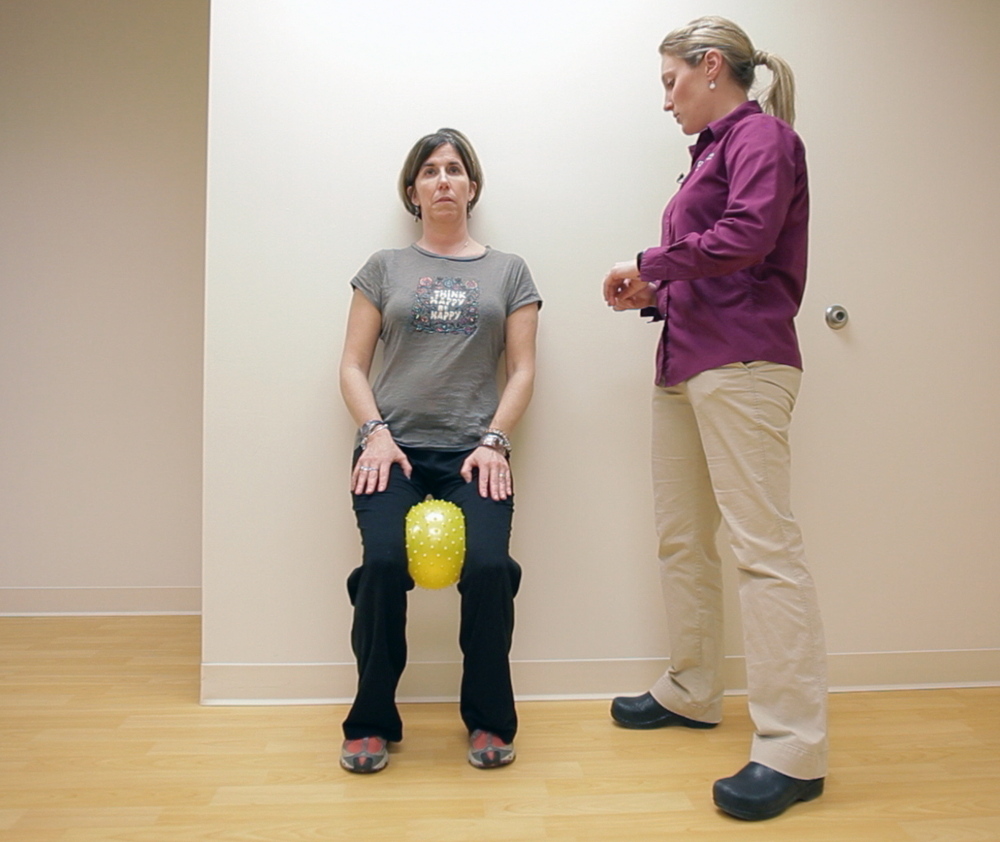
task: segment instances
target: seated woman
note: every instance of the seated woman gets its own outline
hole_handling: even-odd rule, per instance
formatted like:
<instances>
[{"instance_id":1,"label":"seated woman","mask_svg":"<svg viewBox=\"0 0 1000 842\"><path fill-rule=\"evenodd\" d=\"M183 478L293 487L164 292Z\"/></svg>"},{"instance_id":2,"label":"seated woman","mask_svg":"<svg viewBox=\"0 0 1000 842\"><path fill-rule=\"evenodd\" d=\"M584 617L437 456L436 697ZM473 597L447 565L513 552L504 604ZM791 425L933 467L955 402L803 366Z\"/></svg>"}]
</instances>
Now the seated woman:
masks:
<instances>
[{"instance_id":1,"label":"seated woman","mask_svg":"<svg viewBox=\"0 0 1000 842\"><path fill-rule=\"evenodd\" d=\"M468 762L480 769L512 763L517 722L508 659L514 624L513 600L519 585L521 569L508 553L514 498L507 436L523 414L533 390L537 317L542 302L524 260L477 243L469 233L468 218L482 191L484 175L468 138L454 129L443 129L422 138L410 150L398 183L403 204L422 226L421 237L409 248L377 251L356 275L340 372L343 399L360 428L351 481L354 508L363 543L363 562L347 579L354 614L352 644L359 670L358 693L345 722L341 766L352 772L377 772L388 763L387 743L402 740L402 725L394 694L406 661L406 594L414 585L407 568L404 521L407 510L430 495L459 505L466 521L466 554L458 589L461 595L460 646L464 657L459 710L469 733ZM383 364L372 387L368 376L379 338L383 343ZM505 354L506 379L501 393L496 379L500 354Z\"/></svg>"}]
</instances>

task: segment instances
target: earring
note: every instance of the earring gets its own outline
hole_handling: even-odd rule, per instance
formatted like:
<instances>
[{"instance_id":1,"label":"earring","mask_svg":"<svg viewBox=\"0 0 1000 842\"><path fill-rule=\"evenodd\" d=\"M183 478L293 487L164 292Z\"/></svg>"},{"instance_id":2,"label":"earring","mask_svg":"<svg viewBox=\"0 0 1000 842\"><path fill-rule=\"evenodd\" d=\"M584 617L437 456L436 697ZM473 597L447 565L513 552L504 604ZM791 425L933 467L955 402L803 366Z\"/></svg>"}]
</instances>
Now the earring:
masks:
<instances>
[{"instance_id":1,"label":"earring","mask_svg":"<svg viewBox=\"0 0 1000 842\"><path fill-rule=\"evenodd\" d=\"M709 81L709 85L708 86L710 90L715 90L716 88L716 83L714 79Z\"/></svg>"},{"instance_id":2,"label":"earring","mask_svg":"<svg viewBox=\"0 0 1000 842\"><path fill-rule=\"evenodd\" d=\"M421 209L417 205L413 218L414 222L416 223L420 222L421 216Z\"/></svg>"}]
</instances>

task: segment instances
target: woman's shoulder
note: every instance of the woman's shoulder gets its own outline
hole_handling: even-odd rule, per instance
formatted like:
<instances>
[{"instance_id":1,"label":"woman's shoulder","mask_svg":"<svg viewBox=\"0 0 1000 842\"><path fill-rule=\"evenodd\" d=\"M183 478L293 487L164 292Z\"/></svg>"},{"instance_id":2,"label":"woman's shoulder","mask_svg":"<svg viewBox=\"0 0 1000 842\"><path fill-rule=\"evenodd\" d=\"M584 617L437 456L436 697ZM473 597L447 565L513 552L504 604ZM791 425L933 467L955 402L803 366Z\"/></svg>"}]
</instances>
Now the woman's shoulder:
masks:
<instances>
[{"instance_id":1,"label":"woman's shoulder","mask_svg":"<svg viewBox=\"0 0 1000 842\"><path fill-rule=\"evenodd\" d=\"M369 261L377 261L385 263L396 259L405 258L415 258L423 253L413 245L396 248L384 248L373 252L369 258Z\"/></svg>"},{"instance_id":2,"label":"woman's shoulder","mask_svg":"<svg viewBox=\"0 0 1000 842\"><path fill-rule=\"evenodd\" d=\"M529 303L538 302L541 306L541 298L532 274L525 260L518 254L491 249L488 253L498 262L493 264L497 277L501 277L512 310Z\"/></svg>"},{"instance_id":3,"label":"woman's shoulder","mask_svg":"<svg viewBox=\"0 0 1000 842\"><path fill-rule=\"evenodd\" d=\"M369 262L378 262L384 264L398 258L410 249L392 248L386 248L375 251L369 258Z\"/></svg>"},{"instance_id":4,"label":"woman's shoulder","mask_svg":"<svg viewBox=\"0 0 1000 842\"><path fill-rule=\"evenodd\" d=\"M746 115L733 126L729 133L730 142L763 141L784 143L797 146L803 145L801 138L791 125L776 116L763 112L757 112Z\"/></svg>"},{"instance_id":5,"label":"woman's shoulder","mask_svg":"<svg viewBox=\"0 0 1000 842\"><path fill-rule=\"evenodd\" d=\"M381 249L370 254L363 264L365 267L378 266L384 266L386 262L386 258L391 250L385 249Z\"/></svg>"},{"instance_id":6,"label":"woman's shoulder","mask_svg":"<svg viewBox=\"0 0 1000 842\"><path fill-rule=\"evenodd\" d=\"M491 246L487 246L486 251L483 257L495 262L496 264L511 267L527 267L526 261L518 254L497 249Z\"/></svg>"},{"instance_id":7,"label":"woman's shoulder","mask_svg":"<svg viewBox=\"0 0 1000 842\"><path fill-rule=\"evenodd\" d=\"M736 123L724 139L720 151L723 159L728 167L753 167L770 166L782 161L798 170L806 168L806 150L802 139L788 123L772 115L760 112L747 115Z\"/></svg>"},{"instance_id":8,"label":"woman's shoulder","mask_svg":"<svg viewBox=\"0 0 1000 842\"><path fill-rule=\"evenodd\" d=\"M364 267L367 271L385 274L392 271L393 267L398 265L403 261L416 259L420 256L410 247L404 248L390 248L380 249L371 254L365 262Z\"/></svg>"}]
</instances>

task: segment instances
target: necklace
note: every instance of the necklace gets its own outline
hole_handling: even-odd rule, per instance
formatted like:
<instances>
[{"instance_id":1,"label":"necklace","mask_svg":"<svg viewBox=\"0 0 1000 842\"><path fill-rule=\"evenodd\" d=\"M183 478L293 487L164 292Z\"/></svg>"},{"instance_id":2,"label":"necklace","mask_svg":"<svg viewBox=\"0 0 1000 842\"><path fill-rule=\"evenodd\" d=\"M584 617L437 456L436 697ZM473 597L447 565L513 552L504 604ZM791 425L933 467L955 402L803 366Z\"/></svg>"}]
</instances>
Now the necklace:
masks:
<instances>
[{"instance_id":1,"label":"necklace","mask_svg":"<svg viewBox=\"0 0 1000 842\"><path fill-rule=\"evenodd\" d=\"M441 256L460 256L470 244L472 238L469 238L460 246L455 251L447 253L435 251L429 248L425 248L425 250L433 254L437 254Z\"/></svg>"}]
</instances>

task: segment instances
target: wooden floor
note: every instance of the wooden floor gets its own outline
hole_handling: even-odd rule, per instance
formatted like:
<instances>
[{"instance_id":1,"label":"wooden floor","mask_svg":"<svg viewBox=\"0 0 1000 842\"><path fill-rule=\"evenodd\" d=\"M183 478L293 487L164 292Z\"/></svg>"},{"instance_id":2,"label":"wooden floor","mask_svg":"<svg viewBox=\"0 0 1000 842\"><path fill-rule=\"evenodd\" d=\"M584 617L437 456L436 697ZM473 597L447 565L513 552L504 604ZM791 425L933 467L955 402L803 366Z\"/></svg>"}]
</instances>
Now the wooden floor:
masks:
<instances>
[{"instance_id":1,"label":"wooden floor","mask_svg":"<svg viewBox=\"0 0 1000 842\"><path fill-rule=\"evenodd\" d=\"M712 780L736 771L745 761L750 729L742 698L726 699L724 724L713 731L666 730L649 733L616 729L607 718L607 702L522 702L517 763L501 770L475 771L464 762L464 735L454 704L404 705L407 739L392 754L388 770L370 777L349 775L337 766L343 706L201 708L198 703L198 618L189 617L0 619L0 839L12 842L128 842L384 840L450 842L710 840L788 842L963 842L1000 840L1000 688L839 694L831 698L833 751L826 795L769 822L748 825L716 812L710 798Z\"/></svg>"}]
</instances>

